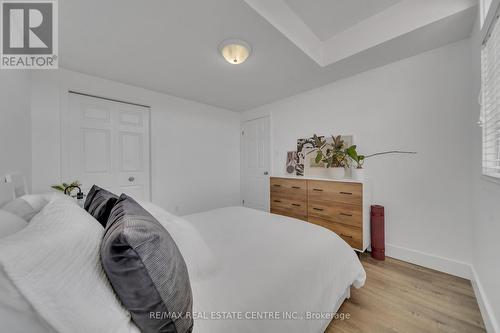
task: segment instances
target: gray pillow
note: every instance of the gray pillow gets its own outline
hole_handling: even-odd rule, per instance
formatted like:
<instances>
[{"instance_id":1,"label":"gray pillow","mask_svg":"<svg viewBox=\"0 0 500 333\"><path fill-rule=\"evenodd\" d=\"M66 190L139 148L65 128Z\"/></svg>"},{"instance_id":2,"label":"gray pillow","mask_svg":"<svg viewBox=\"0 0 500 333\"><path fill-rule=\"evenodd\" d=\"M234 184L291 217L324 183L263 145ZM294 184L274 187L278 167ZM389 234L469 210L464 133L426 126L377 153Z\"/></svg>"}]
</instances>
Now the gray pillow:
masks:
<instances>
[{"instance_id":1,"label":"gray pillow","mask_svg":"<svg viewBox=\"0 0 500 333\"><path fill-rule=\"evenodd\" d=\"M193 327L192 310L192 293L186 264L175 242L165 228L141 206L131 198L123 193L113 208L109 217L101 246L101 262L112 286L118 297L131 314L133 320L143 333L155 332L166 332L179 333L192 332ZM182 316L171 318L171 313L180 313Z\"/></svg>"},{"instance_id":2,"label":"gray pillow","mask_svg":"<svg viewBox=\"0 0 500 333\"><path fill-rule=\"evenodd\" d=\"M84 205L84 209L91 215L105 228L108 218L113 207L118 200L118 196L106 190L94 185L89 192L87 199Z\"/></svg>"},{"instance_id":3,"label":"gray pillow","mask_svg":"<svg viewBox=\"0 0 500 333\"><path fill-rule=\"evenodd\" d=\"M86 197L86 199L84 204L84 208L87 212L89 208L95 195L101 188L96 185L93 185Z\"/></svg>"}]
</instances>

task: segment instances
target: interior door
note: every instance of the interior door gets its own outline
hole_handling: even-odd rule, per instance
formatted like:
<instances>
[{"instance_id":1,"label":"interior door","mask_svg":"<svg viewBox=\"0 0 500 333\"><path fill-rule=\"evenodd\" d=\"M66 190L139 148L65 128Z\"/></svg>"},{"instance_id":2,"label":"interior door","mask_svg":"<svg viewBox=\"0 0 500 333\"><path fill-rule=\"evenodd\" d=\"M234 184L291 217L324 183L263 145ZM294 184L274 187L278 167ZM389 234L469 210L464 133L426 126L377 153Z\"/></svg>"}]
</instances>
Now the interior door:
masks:
<instances>
[{"instance_id":1,"label":"interior door","mask_svg":"<svg viewBox=\"0 0 500 333\"><path fill-rule=\"evenodd\" d=\"M264 117L253 120L247 121L242 124L242 193L243 205L247 207L268 211L269 209L269 181L270 159L270 126L268 117Z\"/></svg>"},{"instance_id":2,"label":"interior door","mask_svg":"<svg viewBox=\"0 0 500 333\"><path fill-rule=\"evenodd\" d=\"M70 115L68 137L69 144L68 155L68 182L77 179L83 184L83 189L86 193L94 183L117 194L125 193L139 200L150 200L150 179L149 114L149 108L93 97L69 93L69 111Z\"/></svg>"}]
</instances>

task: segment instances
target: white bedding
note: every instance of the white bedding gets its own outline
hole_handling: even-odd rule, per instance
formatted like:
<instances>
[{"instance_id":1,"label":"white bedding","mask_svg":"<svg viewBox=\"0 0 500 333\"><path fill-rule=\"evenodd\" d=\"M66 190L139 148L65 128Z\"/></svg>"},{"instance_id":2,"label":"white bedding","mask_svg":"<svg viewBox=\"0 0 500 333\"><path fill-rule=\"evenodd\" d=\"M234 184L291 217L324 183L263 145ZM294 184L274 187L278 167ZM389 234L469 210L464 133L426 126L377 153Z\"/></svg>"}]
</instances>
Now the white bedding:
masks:
<instances>
[{"instance_id":1,"label":"white bedding","mask_svg":"<svg viewBox=\"0 0 500 333\"><path fill-rule=\"evenodd\" d=\"M42 332L79 333L96 332L125 333L134 332L128 311L122 307L115 295L101 266L99 256L100 244L104 230L95 219L68 197L59 195L51 195L50 201L44 209L34 217L23 230L0 240L0 279L9 281L15 290L2 286L1 295L9 299L0 299L0 332ZM42 326L35 330L27 325L35 325L43 321ZM18 315L13 316L8 310ZM18 318L26 318L26 322Z\"/></svg>"},{"instance_id":2,"label":"white bedding","mask_svg":"<svg viewBox=\"0 0 500 333\"><path fill-rule=\"evenodd\" d=\"M225 208L178 218L149 203L144 203L145 208L152 213L171 234L181 250L189 270L193 296L193 310L196 315L194 333L240 333L251 332L322 333L331 319L299 320L308 312L334 313L348 294L350 285L360 288L365 282L365 272L353 250L336 234L321 227L293 219L241 207ZM12 325L19 323L19 331L34 331L26 326L42 324L38 331L139 333L130 320L130 316L115 296L102 270L99 259L100 240L104 231L98 223L72 201L63 196L50 195L50 202L31 222L25 229L0 241L0 273L16 286L0 291L4 297L11 299L0 303L0 331L10 326L4 322L9 310L14 309L19 316L10 316ZM278 319L252 320L248 317L272 315ZM32 314L31 321L23 320L24 327L16 318ZM242 320L216 320L223 316L241 317ZM298 320L282 319L285 315L294 317ZM14 301L21 305L13 309ZM1 308L4 302L10 308Z\"/></svg>"},{"instance_id":3,"label":"white bedding","mask_svg":"<svg viewBox=\"0 0 500 333\"><path fill-rule=\"evenodd\" d=\"M257 315L268 316L272 313L282 319L272 320L195 320L195 333L261 332L299 332L304 333L323 332L331 319L293 320L283 320L283 315L299 317L311 312L335 312L350 286L361 287L365 282L366 274L354 251L336 234L324 228L294 219L241 207L229 207L183 217L198 229L219 262L219 269L207 279L192 281L194 313L212 318L219 316L240 316L247 318Z\"/></svg>"}]
</instances>

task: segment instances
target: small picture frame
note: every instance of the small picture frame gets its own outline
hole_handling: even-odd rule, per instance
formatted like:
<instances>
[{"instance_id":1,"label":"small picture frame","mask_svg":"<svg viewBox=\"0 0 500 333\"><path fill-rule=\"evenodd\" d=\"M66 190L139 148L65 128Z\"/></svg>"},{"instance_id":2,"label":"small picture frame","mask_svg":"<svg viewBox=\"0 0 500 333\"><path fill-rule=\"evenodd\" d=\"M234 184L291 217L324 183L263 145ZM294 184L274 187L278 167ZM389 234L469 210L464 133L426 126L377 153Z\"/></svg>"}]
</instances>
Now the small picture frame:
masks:
<instances>
[{"instance_id":1,"label":"small picture frame","mask_svg":"<svg viewBox=\"0 0 500 333\"><path fill-rule=\"evenodd\" d=\"M285 170L287 174L295 174L296 172L296 167L298 162L298 158L297 151L289 151L288 153L287 151L287 156Z\"/></svg>"}]
</instances>

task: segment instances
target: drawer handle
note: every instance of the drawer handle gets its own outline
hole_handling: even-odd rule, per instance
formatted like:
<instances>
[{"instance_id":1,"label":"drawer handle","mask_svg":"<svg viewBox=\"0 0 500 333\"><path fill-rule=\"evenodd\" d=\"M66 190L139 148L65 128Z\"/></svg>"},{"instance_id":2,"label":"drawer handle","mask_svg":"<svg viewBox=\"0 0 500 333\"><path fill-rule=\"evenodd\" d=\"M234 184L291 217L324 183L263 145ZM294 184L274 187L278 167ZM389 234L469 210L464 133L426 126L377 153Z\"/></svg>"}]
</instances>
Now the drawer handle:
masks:
<instances>
[{"instance_id":1,"label":"drawer handle","mask_svg":"<svg viewBox=\"0 0 500 333\"><path fill-rule=\"evenodd\" d=\"M300 207L301 205L300 204L292 203L292 206Z\"/></svg>"},{"instance_id":2,"label":"drawer handle","mask_svg":"<svg viewBox=\"0 0 500 333\"><path fill-rule=\"evenodd\" d=\"M347 195L351 195L354 193L350 192L340 192L340 194Z\"/></svg>"},{"instance_id":3,"label":"drawer handle","mask_svg":"<svg viewBox=\"0 0 500 333\"><path fill-rule=\"evenodd\" d=\"M279 203L281 203L281 200L274 200L274 202Z\"/></svg>"},{"instance_id":4,"label":"drawer handle","mask_svg":"<svg viewBox=\"0 0 500 333\"><path fill-rule=\"evenodd\" d=\"M342 234L344 233L339 234L343 237L351 239L353 238L353 236Z\"/></svg>"},{"instance_id":5,"label":"drawer handle","mask_svg":"<svg viewBox=\"0 0 500 333\"><path fill-rule=\"evenodd\" d=\"M301 187L296 186L292 186L293 189L301 189Z\"/></svg>"},{"instance_id":6,"label":"drawer handle","mask_svg":"<svg viewBox=\"0 0 500 333\"><path fill-rule=\"evenodd\" d=\"M352 217L353 215L352 214L344 213L340 213L340 215L345 216Z\"/></svg>"},{"instance_id":7,"label":"drawer handle","mask_svg":"<svg viewBox=\"0 0 500 333\"><path fill-rule=\"evenodd\" d=\"M273 184L274 187L281 187L281 185L279 184Z\"/></svg>"},{"instance_id":8,"label":"drawer handle","mask_svg":"<svg viewBox=\"0 0 500 333\"><path fill-rule=\"evenodd\" d=\"M314 207L313 209L317 211L322 211L325 209L319 208Z\"/></svg>"},{"instance_id":9,"label":"drawer handle","mask_svg":"<svg viewBox=\"0 0 500 333\"><path fill-rule=\"evenodd\" d=\"M314 191L322 192L324 190L322 189L313 188L313 192Z\"/></svg>"}]
</instances>

